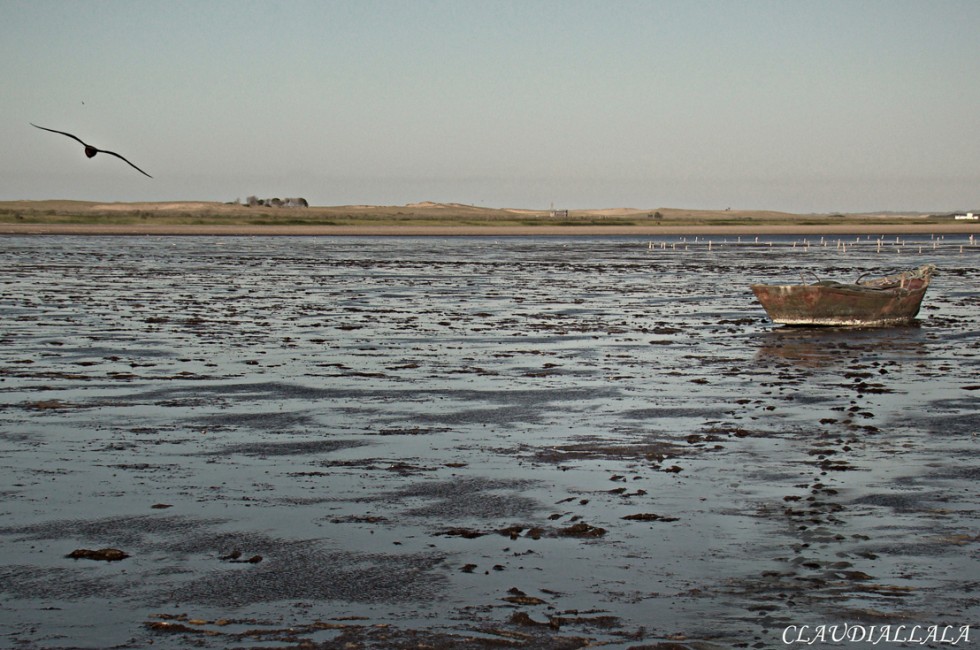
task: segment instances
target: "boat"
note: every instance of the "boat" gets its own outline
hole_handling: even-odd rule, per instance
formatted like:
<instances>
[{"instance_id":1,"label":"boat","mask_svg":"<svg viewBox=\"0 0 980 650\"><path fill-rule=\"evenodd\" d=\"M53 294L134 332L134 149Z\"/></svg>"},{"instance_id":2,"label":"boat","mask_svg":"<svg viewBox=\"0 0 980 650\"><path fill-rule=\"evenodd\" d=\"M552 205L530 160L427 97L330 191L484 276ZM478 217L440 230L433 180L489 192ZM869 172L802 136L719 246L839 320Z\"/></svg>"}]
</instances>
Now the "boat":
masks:
<instances>
[{"instance_id":1,"label":"boat","mask_svg":"<svg viewBox=\"0 0 980 650\"><path fill-rule=\"evenodd\" d=\"M810 284L779 285L763 284L750 285L754 294L774 323L797 326L832 326L877 327L903 325L914 321L935 270L935 265L924 265L919 268L864 281L865 273L852 284L820 279Z\"/></svg>"}]
</instances>

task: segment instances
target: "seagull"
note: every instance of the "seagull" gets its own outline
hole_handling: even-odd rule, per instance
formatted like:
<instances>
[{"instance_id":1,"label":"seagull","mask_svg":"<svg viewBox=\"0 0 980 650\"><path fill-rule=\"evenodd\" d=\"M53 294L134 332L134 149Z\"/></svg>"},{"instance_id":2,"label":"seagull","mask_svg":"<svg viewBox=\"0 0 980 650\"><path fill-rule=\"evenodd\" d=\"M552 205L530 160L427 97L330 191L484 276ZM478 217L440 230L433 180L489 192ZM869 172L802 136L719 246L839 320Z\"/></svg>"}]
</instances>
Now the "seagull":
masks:
<instances>
[{"instance_id":1,"label":"seagull","mask_svg":"<svg viewBox=\"0 0 980 650\"><path fill-rule=\"evenodd\" d=\"M151 176L121 155L111 151L99 149L84 142L76 136L69 133L43 127L30 123L33 127L47 131L64 135L76 140L84 146L85 155L89 158L93 157L98 153L105 153L119 158L147 177L152 178Z\"/></svg>"}]
</instances>

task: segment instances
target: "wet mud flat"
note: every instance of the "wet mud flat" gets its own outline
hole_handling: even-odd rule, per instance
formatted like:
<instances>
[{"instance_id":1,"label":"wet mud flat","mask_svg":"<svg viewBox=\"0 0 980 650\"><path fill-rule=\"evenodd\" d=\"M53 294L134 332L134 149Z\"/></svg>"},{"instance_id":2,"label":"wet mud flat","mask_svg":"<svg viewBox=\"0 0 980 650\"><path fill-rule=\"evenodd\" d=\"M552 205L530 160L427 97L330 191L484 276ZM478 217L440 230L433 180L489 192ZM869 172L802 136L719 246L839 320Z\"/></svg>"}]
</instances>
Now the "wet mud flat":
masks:
<instances>
[{"instance_id":1,"label":"wet mud flat","mask_svg":"<svg viewBox=\"0 0 980 650\"><path fill-rule=\"evenodd\" d=\"M0 647L79 648L687 648L780 647L786 626L833 624L976 627L980 616L980 521L977 490L980 407L980 250L965 238L920 236L914 241L826 240L641 238L5 237L0 243ZM793 282L802 270L836 280L927 263L939 268L916 327L872 330L773 328L747 287L752 281Z\"/></svg>"}]
</instances>

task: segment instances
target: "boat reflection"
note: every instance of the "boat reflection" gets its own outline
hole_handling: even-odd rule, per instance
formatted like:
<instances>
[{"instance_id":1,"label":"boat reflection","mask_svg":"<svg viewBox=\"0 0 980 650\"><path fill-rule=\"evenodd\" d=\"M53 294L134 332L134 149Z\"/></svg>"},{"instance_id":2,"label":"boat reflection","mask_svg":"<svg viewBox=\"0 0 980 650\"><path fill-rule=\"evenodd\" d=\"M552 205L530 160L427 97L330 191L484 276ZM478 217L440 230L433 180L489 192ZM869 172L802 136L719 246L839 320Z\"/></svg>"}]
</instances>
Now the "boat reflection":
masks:
<instances>
[{"instance_id":1,"label":"boat reflection","mask_svg":"<svg viewBox=\"0 0 980 650\"><path fill-rule=\"evenodd\" d=\"M927 352L926 337L918 322L903 327L858 329L850 327L779 327L759 335L760 344L755 356L756 362L762 364L788 362L796 366L813 368L834 366L852 362L857 357L877 357L895 360L921 359Z\"/></svg>"}]
</instances>

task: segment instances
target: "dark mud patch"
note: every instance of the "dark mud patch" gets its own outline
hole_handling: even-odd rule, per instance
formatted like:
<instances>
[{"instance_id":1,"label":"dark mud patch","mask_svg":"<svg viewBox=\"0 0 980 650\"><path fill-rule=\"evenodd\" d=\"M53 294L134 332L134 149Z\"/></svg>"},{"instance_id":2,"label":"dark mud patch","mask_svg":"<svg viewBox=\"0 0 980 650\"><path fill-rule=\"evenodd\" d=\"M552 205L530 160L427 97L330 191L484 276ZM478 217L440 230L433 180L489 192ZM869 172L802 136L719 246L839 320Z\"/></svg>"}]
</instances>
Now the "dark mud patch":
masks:
<instances>
[{"instance_id":1,"label":"dark mud patch","mask_svg":"<svg viewBox=\"0 0 980 650\"><path fill-rule=\"evenodd\" d=\"M27 525L14 528L0 528L0 535L9 535L21 540L46 540L81 539L99 544L149 550L155 547L154 540L179 538L186 535L199 540L203 530L209 530L226 522L222 519L202 519L178 516L145 515L129 517L113 517L98 519L68 519Z\"/></svg>"},{"instance_id":2,"label":"dark mud patch","mask_svg":"<svg viewBox=\"0 0 980 650\"><path fill-rule=\"evenodd\" d=\"M622 411L620 415L625 419L638 420L650 420L655 421L659 419L672 418L699 418L710 419L719 417L727 411L723 408L697 408L675 407L658 407L656 408L630 409Z\"/></svg>"},{"instance_id":3,"label":"dark mud patch","mask_svg":"<svg viewBox=\"0 0 980 650\"><path fill-rule=\"evenodd\" d=\"M433 518L454 520L469 519L510 519L528 517L540 509L540 504L533 499L517 495L504 495L466 493L438 499L436 503L403 511L405 516L421 518Z\"/></svg>"},{"instance_id":4,"label":"dark mud patch","mask_svg":"<svg viewBox=\"0 0 980 650\"><path fill-rule=\"evenodd\" d=\"M864 553L880 557L887 556L898 558L937 558L945 556L958 556L971 547L980 546L980 541L973 535L966 533L940 535L938 531L932 531L935 533L920 541L914 541L894 543L880 543L868 542L864 548ZM922 531L926 533L930 531Z\"/></svg>"},{"instance_id":5,"label":"dark mud patch","mask_svg":"<svg viewBox=\"0 0 980 650\"><path fill-rule=\"evenodd\" d=\"M311 542L280 544L272 557L266 557L260 565L244 566L239 570L216 572L190 581L175 588L158 590L158 597L168 601L224 607L234 607L286 600L338 600L361 603L391 603L415 601L429 601L437 597L446 584L440 571L444 558L438 555L413 554L401 555L364 554L324 551Z\"/></svg>"},{"instance_id":6,"label":"dark mud patch","mask_svg":"<svg viewBox=\"0 0 980 650\"><path fill-rule=\"evenodd\" d=\"M191 388L183 387L165 388L135 392L126 397L126 401L145 402L171 402L182 403L188 400L213 402L218 399L229 401L241 401L250 404L256 404L265 401L297 399L315 401L351 398L364 394L384 393L388 391L364 391L355 389L333 388L317 388L294 383L270 381L221 383L204 383Z\"/></svg>"},{"instance_id":7,"label":"dark mud patch","mask_svg":"<svg viewBox=\"0 0 980 650\"><path fill-rule=\"evenodd\" d=\"M408 436L433 435L452 431L452 429L447 427L426 427L415 426L411 427L394 427L381 429L374 433L368 435L387 436Z\"/></svg>"},{"instance_id":8,"label":"dark mud patch","mask_svg":"<svg viewBox=\"0 0 980 650\"><path fill-rule=\"evenodd\" d=\"M141 579L134 576L126 577L119 573L108 575L101 571L96 566L72 568L56 568L31 565L9 565L0 567L0 593L5 593L9 598L24 599L50 599L72 601L93 598L108 599L129 594L141 587Z\"/></svg>"},{"instance_id":9,"label":"dark mud patch","mask_svg":"<svg viewBox=\"0 0 980 650\"><path fill-rule=\"evenodd\" d=\"M608 441L596 440L573 444L554 446L529 451L534 460L544 463L561 463L577 461L598 460L640 461L659 466L666 458L679 456L691 451L675 443L663 441L650 441L634 443L609 443Z\"/></svg>"},{"instance_id":10,"label":"dark mud patch","mask_svg":"<svg viewBox=\"0 0 980 650\"><path fill-rule=\"evenodd\" d=\"M426 391L424 395L430 397L437 397L441 396L473 402L486 402L511 406L522 409L527 409L531 407L544 407L550 405L569 402L581 402L600 401L618 396L622 393L618 389L597 387L599 388L561 388L550 390L545 389L535 390L496 390L492 389L480 390Z\"/></svg>"},{"instance_id":11,"label":"dark mud patch","mask_svg":"<svg viewBox=\"0 0 980 650\"><path fill-rule=\"evenodd\" d=\"M363 459L317 461L316 466L327 468L354 469L365 471L380 471L393 473L403 476L419 475L438 471L443 466L423 464L405 459L394 459L367 458ZM320 475L328 476L323 472L319 472Z\"/></svg>"},{"instance_id":12,"label":"dark mud patch","mask_svg":"<svg viewBox=\"0 0 980 650\"><path fill-rule=\"evenodd\" d=\"M611 623L599 617L560 615L539 623L523 612L516 612L508 622L453 633L391 626L375 626L356 620L329 620L294 626L278 626L254 619L208 619L194 618L186 614L157 614L143 624L160 642L173 637L183 638L189 644L213 647L255 647L255 643L272 650L300 647L316 650L467 650L578 650L597 646L597 639L586 635L558 632L560 626L602 627ZM695 650L695 646L689 646L671 642L648 645L630 645L627 650ZM623 639L640 638L643 634L622 634ZM699 650L715 650L712 646L697 644Z\"/></svg>"},{"instance_id":13,"label":"dark mud patch","mask_svg":"<svg viewBox=\"0 0 980 650\"><path fill-rule=\"evenodd\" d=\"M217 414L195 418L191 421L199 426L210 428L245 428L273 433L279 433L299 428L315 428L319 426L312 416L300 413L289 413L268 412L264 413L237 413Z\"/></svg>"},{"instance_id":14,"label":"dark mud patch","mask_svg":"<svg viewBox=\"0 0 980 650\"><path fill-rule=\"evenodd\" d=\"M957 415L951 415L943 417L931 419L923 423L928 429L930 433L936 436L949 437L975 436L980 434L980 413L976 409L972 413L968 413Z\"/></svg>"},{"instance_id":15,"label":"dark mud patch","mask_svg":"<svg viewBox=\"0 0 980 650\"><path fill-rule=\"evenodd\" d=\"M128 549L129 562L153 561L157 568L141 580L125 578L125 571L109 576L90 573L95 563L84 564L65 559L72 567L7 566L0 569L0 588L19 598L47 598L57 594L58 598L138 597L155 602L190 602L219 607L233 607L291 599L340 600L365 603L385 603L436 599L445 582L440 569L444 559L441 555L417 553L390 555L329 550L320 540L292 540L221 529L222 521L175 516L141 516L93 520L67 520L13 530L0 528L0 535L16 534L23 540L60 540L65 539L112 540ZM199 570L188 575L182 567L190 560ZM237 563L236 569L222 568Z\"/></svg>"},{"instance_id":16,"label":"dark mud patch","mask_svg":"<svg viewBox=\"0 0 980 650\"><path fill-rule=\"evenodd\" d=\"M518 423L533 423L541 421L543 414L542 410L533 405L509 405L496 408L461 410L440 414L414 414L411 419L424 423L430 423L457 426L491 423L498 425L512 425Z\"/></svg>"},{"instance_id":17,"label":"dark mud patch","mask_svg":"<svg viewBox=\"0 0 980 650\"><path fill-rule=\"evenodd\" d=\"M479 530L468 528L452 528L434 532L432 536L447 537L457 537L465 539L474 539L490 535L498 535L508 537L513 540L523 537L534 540L539 540L543 538L577 538L584 539L604 537L609 530L582 522L578 522L569 526L561 528L536 526L514 525L505 528L493 530Z\"/></svg>"},{"instance_id":18,"label":"dark mud patch","mask_svg":"<svg viewBox=\"0 0 980 650\"><path fill-rule=\"evenodd\" d=\"M478 478L464 478L451 481L419 482L402 489L385 493L376 497L364 498L360 501L402 502L407 500L426 499L434 502L403 511L403 516L441 520L490 519L509 519L530 517L542 509L540 502L529 497L513 493L528 489L535 485L534 481L518 480L508 481ZM511 494L496 494L502 491L511 492Z\"/></svg>"},{"instance_id":19,"label":"dark mud patch","mask_svg":"<svg viewBox=\"0 0 980 650\"><path fill-rule=\"evenodd\" d=\"M866 505L879 506L890 509L897 513L907 513L920 512L928 508L928 504L945 501L944 494L937 492L926 493L922 492L901 492L899 493L878 493L870 494L854 499L851 503L857 505Z\"/></svg>"},{"instance_id":20,"label":"dark mud patch","mask_svg":"<svg viewBox=\"0 0 980 650\"><path fill-rule=\"evenodd\" d=\"M174 560L192 557L205 558L217 557L234 549L243 549L248 552L274 556L278 550L289 546L293 542L263 534L223 530L228 520L216 518L201 518L177 515L158 514L97 519L74 519L60 520L13 529L8 528L0 529L0 535L11 535L22 541L35 540L39 541L82 540L99 545L127 548L130 555L135 558L141 556L168 557Z\"/></svg>"},{"instance_id":21,"label":"dark mud patch","mask_svg":"<svg viewBox=\"0 0 980 650\"><path fill-rule=\"evenodd\" d=\"M957 480L963 480L975 483L980 482L980 464L975 465L955 468L947 468L937 469L929 476L946 479Z\"/></svg>"},{"instance_id":22,"label":"dark mud patch","mask_svg":"<svg viewBox=\"0 0 980 650\"><path fill-rule=\"evenodd\" d=\"M204 452L200 455L213 456L228 456L238 454L261 457L326 454L367 445L367 442L358 440L313 440L311 441L270 442L241 443L224 446L217 450Z\"/></svg>"},{"instance_id":23,"label":"dark mud patch","mask_svg":"<svg viewBox=\"0 0 980 650\"><path fill-rule=\"evenodd\" d=\"M181 470L180 466L176 464L131 463L117 463L106 466L111 468L129 471L152 472L177 472Z\"/></svg>"}]
</instances>

